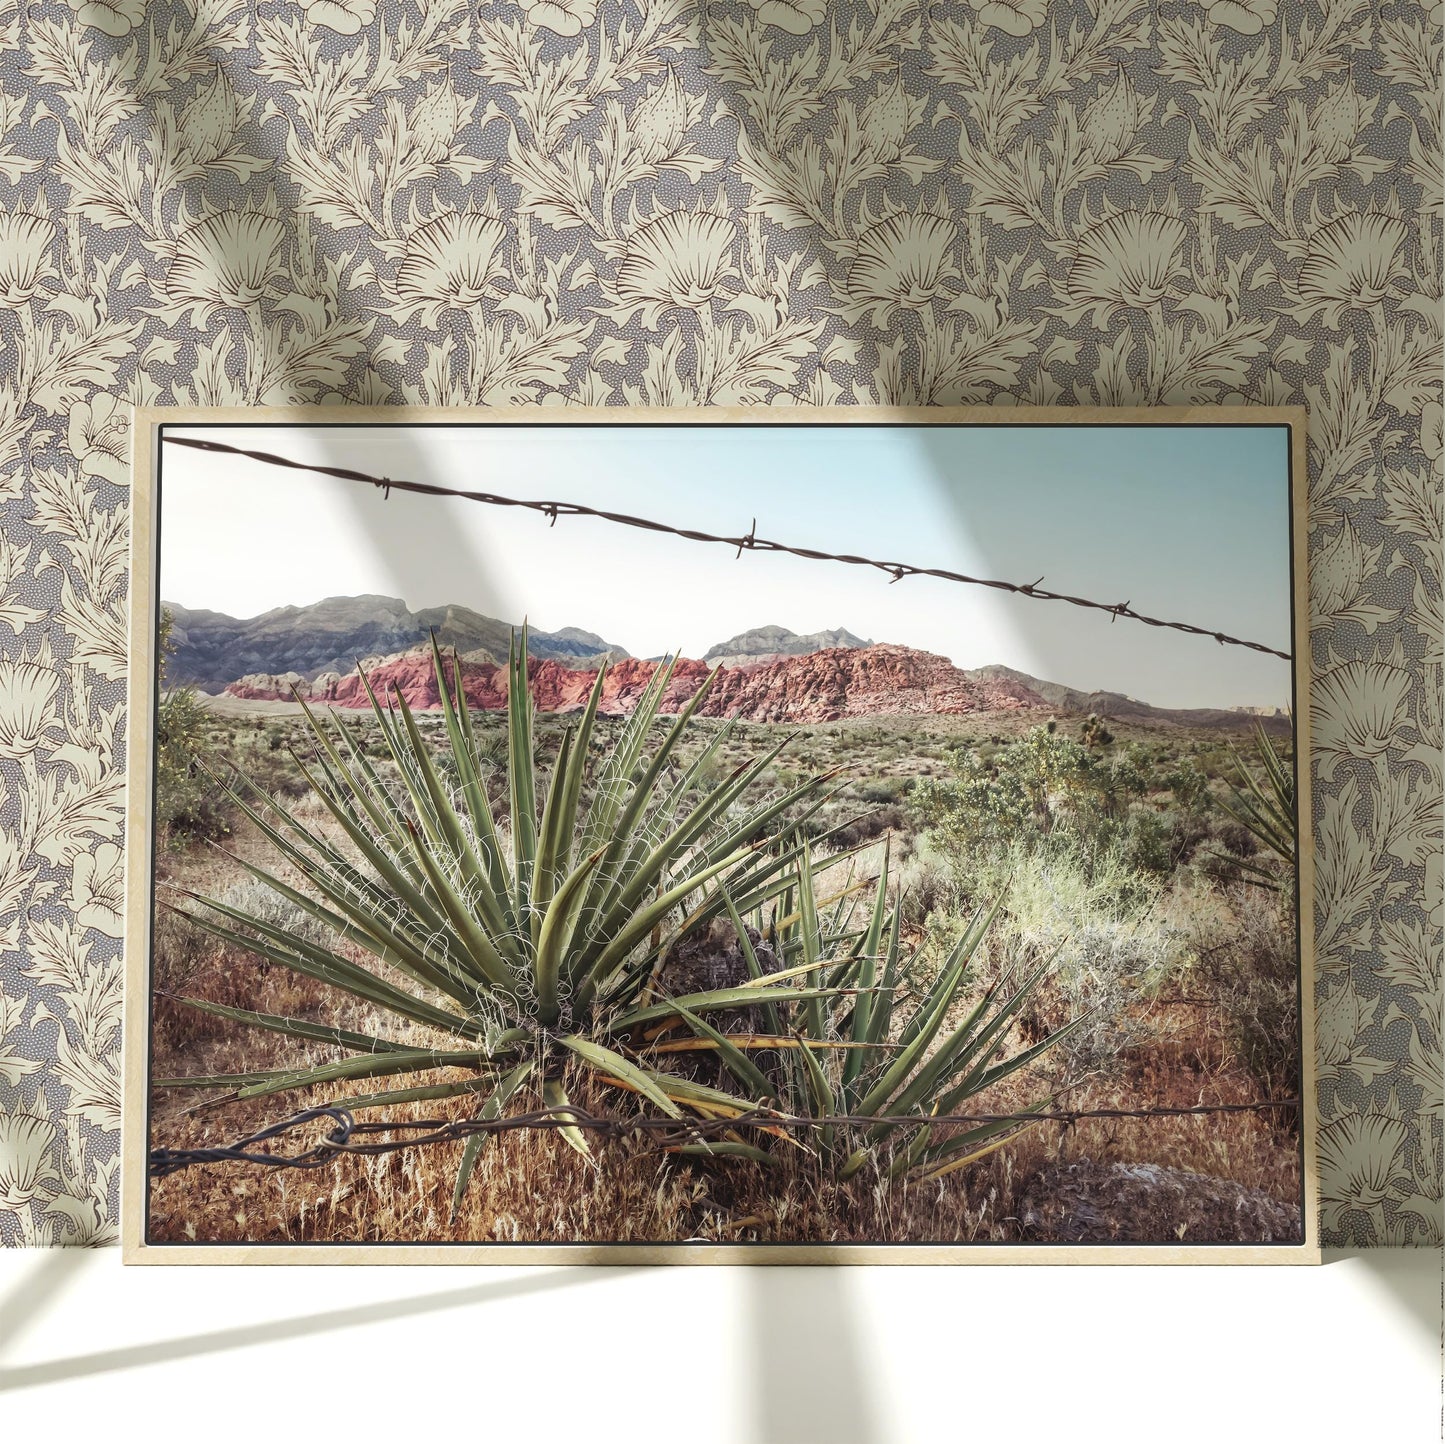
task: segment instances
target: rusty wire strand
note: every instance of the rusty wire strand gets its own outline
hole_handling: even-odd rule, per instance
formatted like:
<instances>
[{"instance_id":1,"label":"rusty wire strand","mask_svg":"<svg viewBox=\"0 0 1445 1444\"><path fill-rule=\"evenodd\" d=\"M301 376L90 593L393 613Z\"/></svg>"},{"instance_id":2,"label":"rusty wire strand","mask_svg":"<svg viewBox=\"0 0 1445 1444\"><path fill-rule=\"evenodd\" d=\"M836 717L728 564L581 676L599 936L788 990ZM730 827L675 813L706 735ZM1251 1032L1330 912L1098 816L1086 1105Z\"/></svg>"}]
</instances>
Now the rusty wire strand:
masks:
<instances>
[{"instance_id":1,"label":"rusty wire strand","mask_svg":"<svg viewBox=\"0 0 1445 1444\"><path fill-rule=\"evenodd\" d=\"M774 1133L837 1127L980 1125L1011 1122L1023 1127L1042 1122L1058 1123L1065 1130L1084 1120L1182 1117L1300 1107L1298 1097L1249 1103L1127 1109L1062 1110L1024 1113L875 1116L834 1115L823 1118L806 1118L757 1107L732 1118L695 1119L643 1116L620 1118L594 1114L575 1105L543 1108L502 1118L357 1121L340 1106L314 1107L245 1137L230 1146L187 1149L153 1148L148 1161L150 1175L158 1179L197 1165L226 1162L253 1163L275 1168L314 1169L325 1165L341 1154L377 1155L434 1144L457 1142L477 1134L496 1134L511 1130L581 1128L609 1138L655 1135L658 1146L664 1149L703 1143L742 1128ZM331 1119L336 1126L317 1144L295 1155L251 1151L255 1146L322 1119ZM422 1136L356 1143L355 1138L421 1130Z\"/></svg>"},{"instance_id":2,"label":"rusty wire strand","mask_svg":"<svg viewBox=\"0 0 1445 1444\"><path fill-rule=\"evenodd\" d=\"M1043 601L1056 601L1109 614L1112 621L1122 617L1150 626L1214 639L1221 645L1231 645L1291 661L1291 654L1258 642L1241 639L1207 627L1149 616L1134 610L1128 601L1111 604L1041 588L1038 582L1026 584L977 577L950 570L829 552L786 544L756 535L756 517L748 533L741 536L726 536L673 526L654 520L563 501L529 500L494 493L450 488L428 483L379 477L351 469L304 462L271 453L198 438L163 436L165 443L211 452L235 455L278 467L307 471L373 486L388 496L393 489L423 495L453 497L491 506L527 509L545 515L553 526L559 517L589 517L619 525L670 535L697 542L724 545L735 549L739 558L746 551L783 553L803 559L871 568L886 573L894 584L907 577L920 576L995 589Z\"/></svg>"}]
</instances>

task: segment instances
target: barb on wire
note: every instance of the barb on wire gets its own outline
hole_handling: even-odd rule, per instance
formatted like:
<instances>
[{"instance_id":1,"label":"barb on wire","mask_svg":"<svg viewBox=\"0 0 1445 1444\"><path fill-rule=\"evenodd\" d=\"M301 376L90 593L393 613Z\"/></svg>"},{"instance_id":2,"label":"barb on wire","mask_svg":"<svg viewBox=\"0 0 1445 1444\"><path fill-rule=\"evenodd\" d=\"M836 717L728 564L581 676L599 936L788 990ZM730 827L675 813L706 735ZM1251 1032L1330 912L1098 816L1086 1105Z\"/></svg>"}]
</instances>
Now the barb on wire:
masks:
<instances>
[{"instance_id":1,"label":"barb on wire","mask_svg":"<svg viewBox=\"0 0 1445 1444\"><path fill-rule=\"evenodd\" d=\"M836 1115L813 1119L757 1107L732 1118L684 1120L647 1116L620 1118L593 1114L574 1104L494 1118L357 1121L340 1106L313 1107L226 1146L189 1149L153 1148L147 1162L152 1177L162 1178L190 1167L212 1163L253 1163L275 1168L315 1169L344 1153L374 1155L512 1130L583 1128L607 1138L654 1135L659 1148L701 1143L741 1128L772 1132L889 1124L935 1127L1015 1122L1022 1127L1049 1121L1069 1130L1083 1120L1181 1117L1299 1107L1298 1097L1249 1103L1130 1109L1109 1108L999 1114L903 1115L895 1117ZM335 1126L314 1146L293 1155L256 1151L256 1145L325 1119ZM419 1136L383 1138L379 1135L400 1133Z\"/></svg>"},{"instance_id":2,"label":"barb on wire","mask_svg":"<svg viewBox=\"0 0 1445 1444\"><path fill-rule=\"evenodd\" d=\"M950 570L822 551L757 537L755 518L750 532L738 538L682 528L646 518L556 500L529 500L487 492L451 488L428 483L379 477L351 469L317 464L201 438L163 436L167 444L239 456L270 465L316 473L381 488L385 496L394 490L423 495L453 497L491 506L530 510L546 515L554 526L558 517L586 517L699 542L724 545L735 549L739 558L744 551L783 553L804 559L871 568L889 575L893 582L916 576L990 588L1045 601L1056 601L1133 620L1146 625L1214 639L1222 645L1232 645L1291 661L1292 654L1261 643L1234 637L1216 629L1154 617L1134 610L1129 603L1110 604L1041 588L1038 583L1023 585L998 579L981 578Z\"/></svg>"}]
</instances>

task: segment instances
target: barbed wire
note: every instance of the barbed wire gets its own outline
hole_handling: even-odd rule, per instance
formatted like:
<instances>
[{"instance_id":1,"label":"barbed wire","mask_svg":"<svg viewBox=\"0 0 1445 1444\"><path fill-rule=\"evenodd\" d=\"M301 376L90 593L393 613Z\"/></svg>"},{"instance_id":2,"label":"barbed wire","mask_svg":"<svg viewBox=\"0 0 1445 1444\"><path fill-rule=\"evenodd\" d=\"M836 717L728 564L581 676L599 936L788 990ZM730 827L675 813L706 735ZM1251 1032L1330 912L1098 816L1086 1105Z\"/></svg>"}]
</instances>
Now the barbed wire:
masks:
<instances>
[{"instance_id":1,"label":"barbed wire","mask_svg":"<svg viewBox=\"0 0 1445 1444\"><path fill-rule=\"evenodd\" d=\"M310 1108L226 1146L184 1149L153 1148L147 1161L151 1177L160 1179L194 1166L216 1163L253 1163L269 1167L306 1170L323 1167L342 1154L379 1155L423 1146L458 1142L477 1134L496 1134L513 1130L583 1129L614 1139L652 1135L660 1148L705 1143L739 1129L776 1133L831 1128L891 1126L928 1127L1017 1123L1021 1128L1043 1122L1058 1123L1065 1131L1083 1121L1183 1117L1300 1107L1300 1098L1245 1103L1128 1109L1084 1109L1026 1113L871 1116L843 1114L813 1119L757 1107L732 1118L682 1119L641 1115L624 1119L595 1114L573 1104L543 1108L502 1118L391 1120L360 1122L339 1105ZM302 1152L290 1155L255 1151L255 1145L283 1136L325 1118L336 1125L321 1141ZM383 1134L420 1132L421 1137L379 1138ZM378 1138L374 1142L357 1142L358 1138Z\"/></svg>"},{"instance_id":2,"label":"barbed wire","mask_svg":"<svg viewBox=\"0 0 1445 1444\"><path fill-rule=\"evenodd\" d=\"M431 496L452 497L491 506L529 510L546 515L554 526L559 517L586 517L702 543L724 545L735 549L739 558L744 551L783 553L803 559L870 568L889 575L893 583L908 577L925 577L994 589L1042 601L1054 601L1102 612L1150 626L1213 639L1220 644L1239 647L1291 661L1292 654L1258 642L1242 639L1208 627L1154 617L1135 610L1128 601L1111 604L1042 588L1043 576L1029 585L978 577L955 571L800 547L758 536L756 517L746 535L727 536L679 527L655 520L564 501L524 499L488 492L450 488L428 483L381 477L351 469L301 461L271 453L199 438L163 436L165 443L238 456L273 466L306 471L373 486L387 496L393 490Z\"/></svg>"}]
</instances>

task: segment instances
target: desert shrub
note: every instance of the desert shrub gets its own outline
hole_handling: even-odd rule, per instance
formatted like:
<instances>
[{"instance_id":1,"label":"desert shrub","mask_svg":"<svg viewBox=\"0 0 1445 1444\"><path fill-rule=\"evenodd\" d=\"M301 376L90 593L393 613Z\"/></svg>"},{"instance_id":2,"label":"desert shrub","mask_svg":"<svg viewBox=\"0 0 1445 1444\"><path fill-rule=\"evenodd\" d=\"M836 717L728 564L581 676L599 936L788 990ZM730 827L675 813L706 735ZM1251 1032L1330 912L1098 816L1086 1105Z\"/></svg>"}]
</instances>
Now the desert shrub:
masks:
<instances>
[{"instance_id":1,"label":"desert shrub","mask_svg":"<svg viewBox=\"0 0 1445 1444\"><path fill-rule=\"evenodd\" d=\"M952 869L947 859L940 855L931 839L925 835L915 839L911 854L898 876L903 923L912 931L921 931L932 917L945 915L953 893Z\"/></svg>"},{"instance_id":2,"label":"desert shrub","mask_svg":"<svg viewBox=\"0 0 1445 1444\"><path fill-rule=\"evenodd\" d=\"M1097 715L1090 713L1080 727L1079 741L1086 747L1102 749L1110 745L1114 740L1114 735L1110 732Z\"/></svg>"},{"instance_id":3,"label":"desert shrub","mask_svg":"<svg viewBox=\"0 0 1445 1444\"><path fill-rule=\"evenodd\" d=\"M306 943L325 944L334 936L328 926L259 880L249 875L229 886L218 899L229 908L243 911L256 922L280 930ZM203 937L207 936L187 924L188 932Z\"/></svg>"},{"instance_id":4,"label":"desert shrub","mask_svg":"<svg viewBox=\"0 0 1445 1444\"><path fill-rule=\"evenodd\" d=\"M1138 744L1117 747L1102 727L1088 731L1088 742L1075 741L1048 723L999 748L960 749L952 755L948 778L919 781L908 797L912 812L943 853L952 859L962 902L977 896L981 880L977 870L996 871L999 859L1018 848L1048 853L1061 846L1074 862L1118 887L1120 903L1137 903L1190 859L1210 834L1208 778L1190 765L1162 775L1148 749ZM1172 793L1173 807L1161 807L1150 796Z\"/></svg>"},{"instance_id":5,"label":"desert shrub","mask_svg":"<svg viewBox=\"0 0 1445 1444\"><path fill-rule=\"evenodd\" d=\"M1167 920L1161 886L1143 890L1120 859L1086 861L1075 849L1058 846L1040 852L1020 843L996 861L996 883L1003 905L994 933L995 963L1001 969L1018 963L1026 966L1056 954L1056 965L1037 997L1032 1021L1036 1032L1050 1032L1066 1018L1085 1019L1053 1052L1053 1068L1061 1079L1110 1076L1118 1072L1123 1055L1152 1036L1134 1005L1181 970L1187 957L1185 937Z\"/></svg>"},{"instance_id":6,"label":"desert shrub","mask_svg":"<svg viewBox=\"0 0 1445 1444\"><path fill-rule=\"evenodd\" d=\"M245 770L250 781L261 791L274 798L292 800L304 797L311 789L289 750L279 747L274 749L269 747L254 752L247 758Z\"/></svg>"},{"instance_id":7,"label":"desert shrub","mask_svg":"<svg viewBox=\"0 0 1445 1444\"><path fill-rule=\"evenodd\" d=\"M895 804L901 801L909 785L907 779L876 779L861 785L857 790L857 795L862 802L873 804Z\"/></svg>"},{"instance_id":8,"label":"desert shrub","mask_svg":"<svg viewBox=\"0 0 1445 1444\"><path fill-rule=\"evenodd\" d=\"M832 845L840 849L848 849L869 841L886 833L903 829L906 820L903 808L895 806L873 809L862 814L832 830L829 841Z\"/></svg>"},{"instance_id":9,"label":"desert shrub","mask_svg":"<svg viewBox=\"0 0 1445 1444\"><path fill-rule=\"evenodd\" d=\"M1022 835L1047 836L1057 830L1094 839L1113 830L1109 825L1124 815L1131 800L1143 794L1148 784L1146 764L1134 747L1104 754L1064 735L1050 722L1001 747L954 750L947 779L920 782L913 791L912 802L922 820L956 850L1008 846Z\"/></svg>"},{"instance_id":10,"label":"desert shrub","mask_svg":"<svg viewBox=\"0 0 1445 1444\"><path fill-rule=\"evenodd\" d=\"M154 916L151 939L151 984L159 995L170 995L187 990L195 978L214 962L219 950L215 940L190 926L175 912L166 908L158 908Z\"/></svg>"},{"instance_id":11,"label":"desert shrub","mask_svg":"<svg viewBox=\"0 0 1445 1444\"><path fill-rule=\"evenodd\" d=\"M1230 819L1214 828L1214 836L1228 853L1241 858L1252 858L1259 852L1259 845L1254 836L1245 826Z\"/></svg>"},{"instance_id":12,"label":"desert shrub","mask_svg":"<svg viewBox=\"0 0 1445 1444\"><path fill-rule=\"evenodd\" d=\"M198 840L214 840L230 834L234 814L205 771L204 762L210 750L208 735L212 721L193 687L168 687L167 665L175 650L171 635L174 620L169 610L163 610L158 631L158 676L160 696L156 719L154 816L158 842L167 850L179 850Z\"/></svg>"},{"instance_id":13,"label":"desert shrub","mask_svg":"<svg viewBox=\"0 0 1445 1444\"><path fill-rule=\"evenodd\" d=\"M1119 832L1117 855L1127 866L1142 872L1163 876L1171 873L1186 851L1183 828L1187 825L1184 820L1150 808L1136 808L1131 810Z\"/></svg>"},{"instance_id":14,"label":"desert shrub","mask_svg":"<svg viewBox=\"0 0 1445 1444\"><path fill-rule=\"evenodd\" d=\"M1231 889L1228 899L1233 920L1224 924L1222 938L1217 927L1200 931L1193 940L1197 956L1195 984L1213 997L1228 1022L1228 1043L1235 1056L1270 1096L1281 1096L1299 1087L1300 1049L1298 1022L1298 966L1296 952L1296 920L1290 895L1246 882Z\"/></svg>"},{"instance_id":15,"label":"desert shrub","mask_svg":"<svg viewBox=\"0 0 1445 1444\"><path fill-rule=\"evenodd\" d=\"M201 730L206 713L191 691L172 692L158 707L156 734L155 822L160 845L172 850L183 848L196 841L215 840L230 834L234 815L204 769L203 761L209 750Z\"/></svg>"},{"instance_id":16,"label":"desert shrub","mask_svg":"<svg viewBox=\"0 0 1445 1444\"><path fill-rule=\"evenodd\" d=\"M1187 813L1198 813L1207 809L1210 801L1209 778L1201 768L1191 761L1184 761L1164 775L1162 779L1164 785L1173 795L1176 807Z\"/></svg>"}]
</instances>

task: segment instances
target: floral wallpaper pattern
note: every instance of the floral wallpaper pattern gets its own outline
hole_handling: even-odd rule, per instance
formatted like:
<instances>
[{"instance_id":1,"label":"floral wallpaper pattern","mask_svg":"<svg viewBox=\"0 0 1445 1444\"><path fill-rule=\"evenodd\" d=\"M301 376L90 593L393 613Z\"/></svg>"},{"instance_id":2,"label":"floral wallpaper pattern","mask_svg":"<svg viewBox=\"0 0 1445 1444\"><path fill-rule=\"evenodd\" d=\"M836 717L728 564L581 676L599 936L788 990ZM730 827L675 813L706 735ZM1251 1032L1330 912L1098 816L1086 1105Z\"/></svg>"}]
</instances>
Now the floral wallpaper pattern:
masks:
<instances>
[{"instance_id":1,"label":"floral wallpaper pattern","mask_svg":"<svg viewBox=\"0 0 1445 1444\"><path fill-rule=\"evenodd\" d=\"M1305 403L1310 410L1311 612L1316 688L1320 1090L1325 1239L1338 1244L1437 1244L1441 1237L1441 906L1442 5L1378 0L840 0L67 0L0 0L0 1111L0 1241L13 1246L107 1242L116 1220L129 403L721 404L726 403Z\"/></svg>"}]
</instances>

